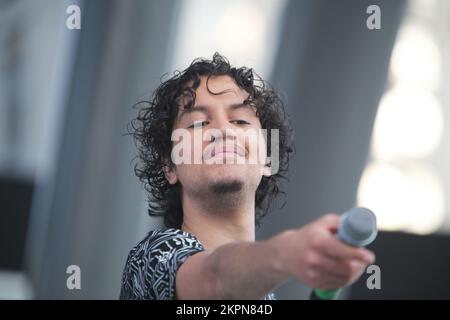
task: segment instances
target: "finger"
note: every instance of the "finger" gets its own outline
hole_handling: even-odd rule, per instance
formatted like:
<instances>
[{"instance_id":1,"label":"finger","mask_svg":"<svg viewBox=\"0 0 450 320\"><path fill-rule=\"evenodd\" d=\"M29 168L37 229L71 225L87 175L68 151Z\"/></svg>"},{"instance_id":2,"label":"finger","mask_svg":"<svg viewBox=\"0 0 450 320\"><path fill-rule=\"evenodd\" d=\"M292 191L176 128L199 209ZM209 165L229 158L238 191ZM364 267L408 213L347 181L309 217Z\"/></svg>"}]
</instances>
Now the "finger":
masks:
<instances>
[{"instance_id":1,"label":"finger","mask_svg":"<svg viewBox=\"0 0 450 320\"><path fill-rule=\"evenodd\" d=\"M353 266L352 267L354 271L354 274L353 274L349 284L353 283L359 279L362 275L366 269L367 265L358 261L354 261L352 262Z\"/></svg>"},{"instance_id":2,"label":"finger","mask_svg":"<svg viewBox=\"0 0 450 320\"><path fill-rule=\"evenodd\" d=\"M339 277L341 277L342 280L348 284L353 282L355 281L361 276L365 269L367 265L364 263L360 261L356 260L351 260L353 261L341 261L337 263L337 266L335 270L329 272Z\"/></svg>"},{"instance_id":3,"label":"finger","mask_svg":"<svg viewBox=\"0 0 450 320\"><path fill-rule=\"evenodd\" d=\"M315 255L313 260L310 260L309 267L310 269L315 271L319 271L323 273L343 274L345 273L341 270L345 270L342 266L343 264L341 260L333 258L323 254L319 254Z\"/></svg>"},{"instance_id":4,"label":"finger","mask_svg":"<svg viewBox=\"0 0 450 320\"><path fill-rule=\"evenodd\" d=\"M338 228L340 223L340 215L333 213L329 213L325 215L320 219L320 220L326 228L334 234L337 233Z\"/></svg>"},{"instance_id":5,"label":"finger","mask_svg":"<svg viewBox=\"0 0 450 320\"><path fill-rule=\"evenodd\" d=\"M347 245L335 237L329 237L328 239L324 239L321 244L321 249L324 254L332 258L343 260L359 260L367 264L372 264L375 258L374 253L366 249L354 247Z\"/></svg>"},{"instance_id":6,"label":"finger","mask_svg":"<svg viewBox=\"0 0 450 320\"><path fill-rule=\"evenodd\" d=\"M318 258L317 270L324 274L328 274L332 275L341 279L348 276L352 271L352 265L348 261L332 258L328 256L324 255Z\"/></svg>"},{"instance_id":7,"label":"finger","mask_svg":"<svg viewBox=\"0 0 450 320\"><path fill-rule=\"evenodd\" d=\"M319 288L329 289L338 288L343 288L348 286L355 282L359 279L363 272L365 268L360 268L360 266L356 267L352 267L358 272L353 272L353 274L349 275L348 274L344 275L337 273L321 271L323 275L322 279L318 281L319 285ZM357 263L360 264L362 263Z\"/></svg>"},{"instance_id":8,"label":"finger","mask_svg":"<svg viewBox=\"0 0 450 320\"><path fill-rule=\"evenodd\" d=\"M350 261L333 259L326 256L321 256L323 257L318 258L318 267L315 269L321 274L327 275L331 276L345 284L347 284L356 280L360 277L366 268L366 264L360 261L356 260L352 260Z\"/></svg>"}]
</instances>

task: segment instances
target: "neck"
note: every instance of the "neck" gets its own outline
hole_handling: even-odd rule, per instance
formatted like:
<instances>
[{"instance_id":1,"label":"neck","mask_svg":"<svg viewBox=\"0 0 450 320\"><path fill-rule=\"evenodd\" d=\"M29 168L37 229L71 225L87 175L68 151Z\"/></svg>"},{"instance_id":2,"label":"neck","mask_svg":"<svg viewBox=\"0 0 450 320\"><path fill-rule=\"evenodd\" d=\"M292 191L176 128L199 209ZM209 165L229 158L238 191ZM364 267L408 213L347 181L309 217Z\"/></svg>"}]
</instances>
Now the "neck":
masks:
<instances>
[{"instance_id":1,"label":"neck","mask_svg":"<svg viewBox=\"0 0 450 320\"><path fill-rule=\"evenodd\" d=\"M192 233L196 236L206 249L211 250L228 243L238 241L255 241L255 208L254 197L250 199L238 199L234 196L200 197L191 197L183 192L182 198L183 208L183 221L182 230Z\"/></svg>"}]
</instances>

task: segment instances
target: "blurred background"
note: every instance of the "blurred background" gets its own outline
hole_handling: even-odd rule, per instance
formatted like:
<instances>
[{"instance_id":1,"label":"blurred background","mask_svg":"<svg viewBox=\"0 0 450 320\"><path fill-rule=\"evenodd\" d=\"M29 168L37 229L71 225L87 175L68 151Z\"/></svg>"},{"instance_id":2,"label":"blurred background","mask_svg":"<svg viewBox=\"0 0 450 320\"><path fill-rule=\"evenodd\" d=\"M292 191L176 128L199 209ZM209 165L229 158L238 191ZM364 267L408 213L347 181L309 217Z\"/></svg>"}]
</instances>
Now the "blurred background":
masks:
<instances>
[{"instance_id":1,"label":"blurred background","mask_svg":"<svg viewBox=\"0 0 450 320\"><path fill-rule=\"evenodd\" d=\"M284 94L295 133L296 154L290 166L286 205L281 210L276 206L258 231L257 238L266 238L288 228L299 227L327 212L342 212L354 206L367 206L377 214L380 233L373 246L381 272L381 290L367 290L365 274L343 297L350 299L373 299L450 298L450 129L448 125L450 118L450 2L445 0L376 1L356 0L329 1L325 0L109 0L82 1L44 0L0 0L0 299L118 299L122 272L128 251L152 229L162 226L161 220L147 217L144 190L134 175L132 160L136 152L131 137L125 136L127 123L136 115L132 105L139 100L147 98L159 83L163 74L183 69L196 57L210 58L217 51L226 56L232 64L252 67ZM297 281L290 281L276 291L277 299L307 299L310 290ZM81 270L81 290L68 290L66 268L77 264ZM75 4L81 8L81 29L68 29L66 8ZM370 5L379 5L381 29L370 30L365 23L372 13L365 12Z\"/></svg>"}]
</instances>

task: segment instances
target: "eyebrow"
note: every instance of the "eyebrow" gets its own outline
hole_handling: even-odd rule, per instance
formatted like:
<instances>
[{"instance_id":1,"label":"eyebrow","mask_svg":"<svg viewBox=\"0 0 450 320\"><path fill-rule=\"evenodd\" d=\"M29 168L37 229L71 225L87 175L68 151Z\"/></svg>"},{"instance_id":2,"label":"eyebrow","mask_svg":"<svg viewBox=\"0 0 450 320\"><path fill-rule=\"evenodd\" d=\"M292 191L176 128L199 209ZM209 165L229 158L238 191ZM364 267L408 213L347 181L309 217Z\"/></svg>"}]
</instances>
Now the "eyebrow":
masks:
<instances>
[{"instance_id":1,"label":"eyebrow","mask_svg":"<svg viewBox=\"0 0 450 320\"><path fill-rule=\"evenodd\" d=\"M181 119L185 116L194 112L200 112L206 114L208 113L208 107L206 106L201 105L199 106L195 106L188 109L183 109L180 113L177 120L181 121ZM251 106L248 103L240 102L238 103L231 104L227 106L229 109L234 110L242 108L248 108L252 110L253 110Z\"/></svg>"},{"instance_id":2,"label":"eyebrow","mask_svg":"<svg viewBox=\"0 0 450 320\"><path fill-rule=\"evenodd\" d=\"M206 107L204 106L196 106L186 109L185 107L180 113L178 117L179 122L184 116L185 116L194 112L201 112L207 114L208 112Z\"/></svg>"},{"instance_id":3,"label":"eyebrow","mask_svg":"<svg viewBox=\"0 0 450 320\"><path fill-rule=\"evenodd\" d=\"M239 109L241 108L253 110L253 109L250 104L242 102L240 103L238 103L229 105L229 108L233 110Z\"/></svg>"}]
</instances>

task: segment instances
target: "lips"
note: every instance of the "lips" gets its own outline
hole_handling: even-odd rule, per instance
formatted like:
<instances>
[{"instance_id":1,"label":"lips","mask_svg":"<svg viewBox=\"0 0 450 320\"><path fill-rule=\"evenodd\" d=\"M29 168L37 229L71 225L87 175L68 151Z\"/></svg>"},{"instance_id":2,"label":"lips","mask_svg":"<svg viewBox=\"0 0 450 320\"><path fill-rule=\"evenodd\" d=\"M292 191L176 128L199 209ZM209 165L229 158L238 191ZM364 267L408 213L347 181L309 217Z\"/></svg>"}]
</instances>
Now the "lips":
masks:
<instances>
[{"instance_id":1,"label":"lips","mask_svg":"<svg viewBox=\"0 0 450 320\"><path fill-rule=\"evenodd\" d=\"M236 146L224 146L222 149L218 148L214 148L211 153L211 157L213 157L216 155L229 153L234 154L236 154L240 156L244 156L242 155L244 154L239 152L239 148Z\"/></svg>"},{"instance_id":2,"label":"lips","mask_svg":"<svg viewBox=\"0 0 450 320\"><path fill-rule=\"evenodd\" d=\"M219 145L215 145L210 147L211 151L205 153L208 155L207 158L210 159L217 155L221 155L225 156L230 154L231 155L237 155L243 157L245 156L245 152L243 148L241 146L237 145L225 145L221 146Z\"/></svg>"}]
</instances>

